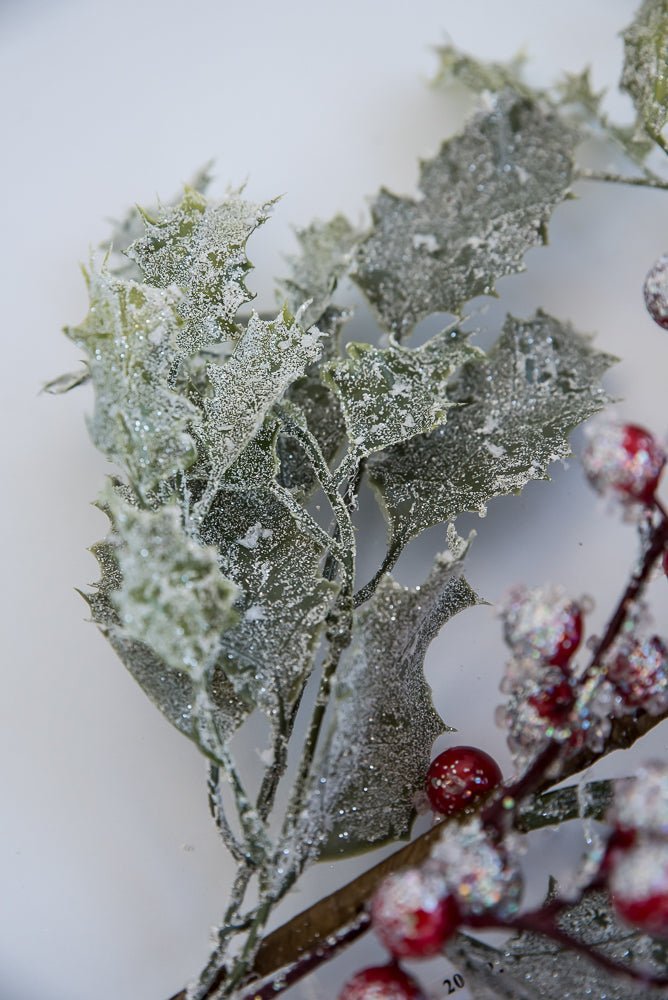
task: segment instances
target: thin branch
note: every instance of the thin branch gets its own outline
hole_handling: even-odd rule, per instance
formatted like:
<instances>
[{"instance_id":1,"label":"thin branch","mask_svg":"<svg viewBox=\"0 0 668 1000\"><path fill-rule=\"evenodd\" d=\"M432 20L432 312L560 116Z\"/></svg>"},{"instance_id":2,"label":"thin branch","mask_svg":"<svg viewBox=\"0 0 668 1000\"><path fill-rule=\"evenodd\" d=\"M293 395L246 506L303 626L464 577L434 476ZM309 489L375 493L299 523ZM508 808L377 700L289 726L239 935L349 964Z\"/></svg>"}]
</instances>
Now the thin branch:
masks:
<instances>
[{"instance_id":1,"label":"thin branch","mask_svg":"<svg viewBox=\"0 0 668 1000\"><path fill-rule=\"evenodd\" d=\"M218 765L210 761L208 765L207 784L209 810L224 843L233 858L240 864L246 861L246 853L233 834L226 817L224 807L220 785L220 769Z\"/></svg>"},{"instance_id":2,"label":"thin branch","mask_svg":"<svg viewBox=\"0 0 668 1000\"><path fill-rule=\"evenodd\" d=\"M643 175L635 176L621 175L614 172L604 171L598 171L582 167L579 167L576 174L575 179L614 183L633 186L637 186L661 190L668 190L668 182L652 175L647 176Z\"/></svg>"}]
</instances>

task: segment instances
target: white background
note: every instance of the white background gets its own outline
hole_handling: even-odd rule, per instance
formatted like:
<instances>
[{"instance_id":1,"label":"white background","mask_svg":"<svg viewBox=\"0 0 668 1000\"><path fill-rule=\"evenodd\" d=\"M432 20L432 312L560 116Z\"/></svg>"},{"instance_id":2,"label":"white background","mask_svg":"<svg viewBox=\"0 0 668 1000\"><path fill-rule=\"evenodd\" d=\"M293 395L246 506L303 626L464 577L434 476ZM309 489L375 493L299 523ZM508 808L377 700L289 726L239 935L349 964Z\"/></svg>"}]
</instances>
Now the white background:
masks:
<instances>
[{"instance_id":1,"label":"white background","mask_svg":"<svg viewBox=\"0 0 668 1000\"><path fill-rule=\"evenodd\" d=\"M178 0L0 0L0 132L2 363L2 538L3 682L0 691L0 998L8 1000L167 1000L204 962L210 925L219 917L231 870L208 817L202 763L196 751L159 716L91 624L75 588L95 579L96 567L86 548L105 531L102 516L90 506L109 469L88 441L82 416L91 407L87 388L60 399L37 394L43 381L77 366L78 354L58 329L83 317L86 297L78 265L108 233L105 217L120 215L129 204L170 196L208 159L215 158L216 190L247 180L250 197L286 196L250 248L260 309L273 306L272 277L285 271L280 256L292 247L291 227L342 210L355 222L365 219L368 198L382 183L402 193L414 190L417 157L431 154L455 123L444 116L445 102L425 85L436 64L430 47L447 37L481 57L507 58L523 45L531 57L528 76L539 84L591 62L596 86L615 83L621 63L619 31L631 18L634 0L562 0L558 3L480 0L342 0L338 3ZM530 252L528 274L500 282L501 297L479 321L493 331L507 308L526 316L538 305L598 335L598 344L624 358L608 381L626 416L665 434L668 338L644 313L640 291L645 269L668 245L666 194L578 184L579 200L556 211L549 248ZM513 582L561 581L576 595L589 591L598 601L591 627L599 629L623 583L635 550L634 531L603 512L574 464L556 470L553 484L532 484L522 497L493 502L471 557L469 579L492 602ZM439 709L460 731L457 741L484 746L509 767L502 734L491 721L504 654L492 608L480 608L454 621L432 650L427 664ZM334 998L341 978L381 952L370 939L336 962L317 984L298 988L296 996ZM371 862L364 860L313 869L284 912L294 912ZM443 535L431 533L401 566L403 580L414 582ZM657 629L666 632L668 585L657 580ZM556 834L542 837L540 851L556 858ZM666 753L664 731L652 736L653 753ZM629 117L627 100L614 95L608 105Z\"/></svg>"}]
</instances>

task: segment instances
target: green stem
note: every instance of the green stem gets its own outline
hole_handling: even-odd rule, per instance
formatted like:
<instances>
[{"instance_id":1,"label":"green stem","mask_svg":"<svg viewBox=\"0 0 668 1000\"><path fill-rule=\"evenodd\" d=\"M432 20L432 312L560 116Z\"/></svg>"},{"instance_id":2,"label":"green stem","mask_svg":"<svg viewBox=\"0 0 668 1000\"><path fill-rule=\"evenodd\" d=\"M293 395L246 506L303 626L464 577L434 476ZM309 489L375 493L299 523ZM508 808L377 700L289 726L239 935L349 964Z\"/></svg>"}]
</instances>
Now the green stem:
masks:
<instances>
[{"instance_id":1,"label":"green stem","mask_svg":"<svg viewBox=\"0 0 668 1000\"><path fill-rule=\"evenodd\" d=\"M635 176L621 175L614 172L592 170L587 168L579 167L576 172L575 179L596 181L621 184L633 186L637 186L661 190L668 190L668 181L665 181L653 175L645 175Z\"/></svg>"}]
</instances>

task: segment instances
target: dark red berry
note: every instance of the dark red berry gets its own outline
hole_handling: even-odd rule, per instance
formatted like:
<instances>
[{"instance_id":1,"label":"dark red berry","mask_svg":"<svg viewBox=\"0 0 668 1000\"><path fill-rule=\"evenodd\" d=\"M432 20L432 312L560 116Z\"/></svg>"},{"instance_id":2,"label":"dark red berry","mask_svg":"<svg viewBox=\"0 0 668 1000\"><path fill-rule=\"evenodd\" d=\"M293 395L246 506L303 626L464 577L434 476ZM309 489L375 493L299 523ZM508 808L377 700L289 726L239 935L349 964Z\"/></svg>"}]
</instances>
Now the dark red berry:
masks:
<instances>
[{"instance_id":1,"label":"dark red berry","mask_svg":"<svg viewBox=\"0 0 668 1000\"><path fill-rule=\"evenodd\" d=\"M433 810L445 816L449 816L472 811L478 801L501 783L502 775L500 768L491 756L479 748L468 746L451 747L444 751L431 762L426 777L426 792Z\"/></svg>"},{"instance_id":2,"label":"dark red berry","mask_svg":"<svg viewBox=\"0 0 668 1000\"><path fill-rule=\"evenodd\" d=\"M531 696L527 699L541 717L556 725L562 724L567 718L573 706L575 699L573 688L568 681L563 681Z\"/></svg>"},{"instance_id":3,"label":"dark red berry","mask_svg":"<svg viewBox=\"0 0 668 1000\"><path fill-rule=\"evenodd\" d=\"M628 829L620 827L616 827L612 832L608 840L604 856L601 865L601 873L606 874L610 873L615 864L619 860L619 856L634 846L637 840L637 831L633 829Z\"/></svg>"},{"instance_id":4,"label":"dark red berry","mask_svg":"<svg viewBox=\"0 0 668 1000\"><path fill-rule=\"evenodd\" d=\"M624 921L641 929L650 935L664 938L668 937L668 892L655 894L642 899L624 899L617 897L613 897L613 902L617 913Z\"/></svg>"},{"instance_id":5,"label":"dark red berry","mask_svg":"<svg viewBox=\"0 0 668 1000\"><path fill-rule=\"evenodd\" d=\"M339 996L339 1000L427 1000L424 994L416 981L396 965L390 965L368 968L356 974L343 988Z\"/></svg>"},{"instance_id":6,"label":"dark red berry","mask_svg":"<svg viewBox=\"0 0 668 1000\"><path fill-rule=\"evenodd\" d=\"M662 567L665 575L668 577L668 548L664 552L662 560Z\"/></svg>"},{"instance_id":7,"label":"dark red berry","mask_svg":"<svg viewBox=\"0 0 668 1000\"><path fill-rule=\"evenodd\" d=\"M645 429L637 425L628 424L623 427L623 446L628 456L632 473L629 482L619 487L634 498L648 504L652 502L666 458L665 454L652 434Z\"/></svg>"},{"instance_id":8,"label":"dark red berry","mask_svg":"<svg viewBox=\"0 0 668 1000\"><path fill-rule=\"evenodd\" d=\"M372 926L381 941L394 956L405 958L430 957L440 953L445 942L457 929L459 922L459 912L455 901L447 892L442 878L415 868L388 876L380 885L373 898L371 906Z\"/></svg>"},{"instance_id":9,"label":"dark red berry","mask_svg":"<svg viewBox=\"0 0 668 1000\"><path fill-rule=\"evenodd\" d=\"M593 486L603 494L612 492L625 502L652 503L659 479L666 460L665 452L651 433L639 425L607 422L591 425L587 433L589 440L588 446L582 457L586 473Z\"/></svg>"}]
</instances>

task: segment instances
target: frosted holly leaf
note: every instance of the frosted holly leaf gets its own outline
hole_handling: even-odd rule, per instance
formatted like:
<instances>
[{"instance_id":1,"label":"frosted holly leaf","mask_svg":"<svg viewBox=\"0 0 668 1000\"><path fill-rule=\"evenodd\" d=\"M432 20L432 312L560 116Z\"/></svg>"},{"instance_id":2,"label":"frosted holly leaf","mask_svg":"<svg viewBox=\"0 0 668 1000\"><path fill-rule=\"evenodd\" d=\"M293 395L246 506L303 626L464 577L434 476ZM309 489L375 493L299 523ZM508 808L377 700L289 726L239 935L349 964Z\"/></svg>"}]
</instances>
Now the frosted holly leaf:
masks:
<instances>
[{"instance_id":1,"label":"frosted holly leaf","mask_svg":"<svg viewBox=\"0 0 668 1000\"><path fill-rule=\"evenodd\" d=\"M268 415L256 436L248 444L236 460L227 470L221 482L222 489L248 491L268 488L276 481L279 470L279 459L277 453L277 441L279 430L279 422L275 417Z\"/></svg>"},{"instance_id":2,"label":"frosted holly leaf","mask_svg":"<svg viewBox=\"0 0 668 1000\"><path fill-rule=\"evenodd\" d=\"M588 338L576 333L571 326L538 311L530 321L507 317L501 336L484 361L466 364L455 380L449 395L458 406L449 410L447 423L428 434L369 458L369 476L390 524L392 544L398 547L425 529L467 511L482 513L492 497L518 492L532 479L546 479L549 464L570 454L568 435L577 425L604 407L608 400L599 378L616 359L593 349Z\"/></svg>"},{"instance_id":3,"label":"frosted holly leaf","mask_svg":"<svg viewBox=\"0 0 668 1000\"><path fill-rule=\"evenodd\" d=\"M239 621L222 636L222 666L242 701L257 705L275 722L295 701L312 669L314 653L325 619L337 594L337 587L322 578L320 565L324 551L306 531L302 530L286 507L271 495L221 491L202 527L203 538L218 549L220 570L239 590L236 606Z\"/></svg>"},{"instance_id":4,"label":"frosted holly leaf","mask_svg":"<svg viewBox=\"0 0 668 1000\"><path fill-rule=\"evenodd\" d=\"M346 437L345 424L338 399L322 379L322 364L314 364L308 368L303 378L299 379L289 387L285 397L301 411L309 429L316 439L326 461L331 461L342 447ZM298 442L291 435L281 434L278 443L278 452L280 456L280 481L287 488L307 494L317 486L317 480L309 462ZM338 357L338 338L341 328L349 317L348 313L330 306L319 319L318 328L322 332L323 358Z\"/></svg>"},{"instance_id":5,"label":"frosted holly leaf","mask_svg":"<svg viewBox=\"0 0 668 1000\"><path fill-rule=\"evenodd\" d=\"M179 507L165 506L155 510L143 510L126 503L110 490L106 498L115 529L120 586L111 596L125 634L151 648L170 668L186 672L198 683L206 678L217 658L222 633L233 625L237 618L233 606L237 593L236 587L221 572L217 553L214 547L200 545L185 533Z\"/></svg>"},{"instance_id":6,"label":"frosted holly leaf","mask_svg":"<svg viewBox=\"0 0 668 1000\"><path fill-rule=\"evenodd\" d=\"M664 0L645 0L637 12L633 21L623 34L625 55L621 86L631 97L638 113L638 126L663 149L668 152L668 141L663 133L668 117L668 2Z\"/></svg>"},{"instance_id":7,"label":"frosted holly leaf","mask_svg":"<svg viewBox=\"0 0 668 1000\"><path fill-rule=\"evenodd\" d=\"M143 211L136 206L131 207L120 220L112 220L112 231L109 238L100 248L106 251L110 246L110 270L117 275L141 281L141 270L135 262L126 256L127 249L145 233L145 216L154 217L160 213L162 207L159 203ZM203 195L210 185L212 179L211 170L212 163L208 163L196 173L186 186ZM167 205L173 207L181 201L181 193L177 197L170 199Z\"/></svg>"},{"instance_id":8,"label":"frosted holly leaf","mask_svg":"<svg viewBox=\"0 0 668 1000\"><path fill-rule=\"evenodd\" d=\"M241 199L238 192L230 192L223 201L211 204L197 191L187 187L182 200L177 206L162 207L153 215L145 214L145 233L131 245L126 254L139 265L146 282L160 288L175 286L180 290L179 309L184 324L178 344L184 354L191 354L213 342L239 337L240 329L235 319L238 309L253 298L245 284L245 277L252 266L246 255L246 242L254 230L268 218L271 204L258 205Z\"/></svg>"},{"instance_id":9,"label":"frosted holly leaf","mask_svg":"<svg viewBox=\"0 0 668 1000\"><path fill-rule=\"evenodd\" d=\"M117 546L108 540L94 545L91 549L100 566L101 576L93 591L83 595L90 608L93 620L100 628L125 666L160 711L181 733L199 744L200 734L194 717L195 691L192 676L184 670L173 669L147 645L134 639L128 634L112 601L112 596L122 585ZM210 672L209 693L213 706L216 724L221 739L228 740L252 710L252 705L244 704L237 695L218 662Z\"/></svg>"},{"instance_id":10,"label":"frosted holly leaf","mask_svg":"<svg viewBox=\"0 0 668 1000\"><path fill-rule=\"evenodd\" d=\"M288 258L292 274L279 282L279 294L287 303L292 312L296 313L307 301L311 300L301 320L306 327L318 321L330 303L332 295L338 282L350 266L354 249L361 235L341 214L326 223L317 221L296 233L301 253Z\"/></svg>"},{"instance_id":11,"label":"frosted holly leaf","mask_svg":"<svg viewBox=\"0 0 668 1000\"><path fill-rule=\"evenodd\" d=\"M177 339L180 326L171 293L116 277L105 270L85 273L90 299L89 312L81 326L66 329L67 336L88 353L87 363L95 391L95 406L89 429L94 443L108 458L126 471L132 485L141 497L146 497L156 485L191 465L197 453L190 432L199 419L198 411L190 402L170 388L168 381L173 343Z\"/></svg>"},{"instance_id":12,"label":"frosted holly leaf","mask_svg":"<svg viewBox=\"0 0 668 1000\"><path fill-rule=\"evenodd\" d=\"M493 110L474 116L462 134L446 142L434 158L421 164L418 199L401 198L383 189L372 207L373 229L358 251L355 278L379 314L381 322L398 336L409 331L422 318L434 312L460 313L463 304L477 295L493 295L495 279L523 270L524 255L531 247L546 240L547 223L554 208L569 195L573 169L573 150L577 135L551 110L524 96L508 91L496 97Z\"/></svg>"},{"instance_id":13,"label":"frosted holly leaf","mask_svg":"<svg viewBox=\"0 0 668 1000\"><path fill-rule=\"evenodd\" d=\"M469 345L464 335L453 329L443 331L415 351L393 342L386 350L364 343L349 343L347 347L348 359L325 367L323 377L336 393L340 401L352 448L362 457L429 431L445 420L446 412L453 404L447 397L446 386L454 371L467 361L483 353Z\"/></svg>"},{"instance_id":14,"label":"frosted holly leaf","mask_svg":"<svg viewBox=\"0 0 668 1000\"><path fill-rule=\"evenodd\" d=\"M411 590L385 575L372 598L355 613L352 644L344 651L333 685L334 713L329 734L313 771L310 821L323 832L325 841L320 857L348 854L409 835L414 813L414 794L422 788L434 740L447 729L434 707L423 669L426 650L445 622L458 612L476 604L478 598L460 574L467 545L458 540L453 552L441 553L424 585Z\"/></svg>"},{"instance_id":15,"label":"frosted holly leaf","mask_svg":"<svg viewBox=\"0 0 668 1000\"><path fill-rule=\"evenodd\" d=\"M512 939L504 949L477 949L470 938L460 935L461 948L456 960L467 954L467 984L473 987L473 997L478 996L478 981L483 988L493 982L498 984L499 996L533 1000L538 996L547 1000L561 1000L565 997L603 997L607 1000L626 1000L638 991L651 1000L665 999L665 990L653 989L646 984L633 986L628 979L613 976L589 962L587 958L541 935L525 932ZM560 916L558 922L561 928L580 941L625 965L634 965L654 975L666 975L665 944L633 931L616 920L606 893L592 890L584 896L583 901Z\"/></svg>"},{"instance_id":16,"label":"frosted holly leaf","mask_svg":"<svg viewBox=\"0 0 668 1000\"><path fill-rule=\"evenodd\" d=\"M519 53L506 63L499 63L479 60L451 45L444 45L436 49L439 65L434 81L436 86L450 85L455 81L474 93L479 94L486 92L497 93L508 88L526 96L536 96L536 92L531 90L523 80L523 72L527 57L523 53Z\"/></svg>"},{"instance_id":17,"label":"frosted holly leaf","mask_svg":"<svg viewBox=\"0 0 668 1000\"><path fill-rule=\"evenodd\" d=\"M253 314L238 343L234 352L224 365L209 365L210 395L203 400L205 417L202 438L211 465L213 481L218 482L260 430L269 411L284 395L290 385L303 376L308 366L321 355L320 332L314 327L307 331L285 310L275 320L268 322Z\"/></svg>"}]
</instances>

